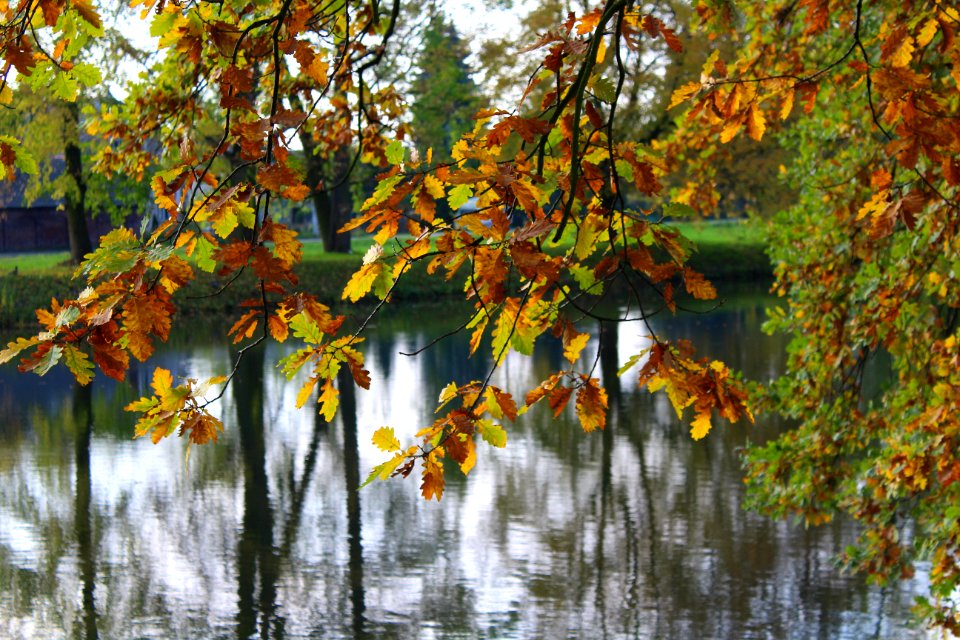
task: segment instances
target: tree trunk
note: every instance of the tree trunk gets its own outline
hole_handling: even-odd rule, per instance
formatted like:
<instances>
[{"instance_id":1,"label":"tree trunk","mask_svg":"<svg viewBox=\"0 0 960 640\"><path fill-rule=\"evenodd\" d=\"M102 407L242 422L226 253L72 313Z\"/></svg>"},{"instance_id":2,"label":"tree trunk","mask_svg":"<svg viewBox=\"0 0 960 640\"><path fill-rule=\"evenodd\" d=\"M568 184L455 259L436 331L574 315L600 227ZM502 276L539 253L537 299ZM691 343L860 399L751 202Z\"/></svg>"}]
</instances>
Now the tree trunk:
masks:
<instances>
[{"instance_id":1,"label":"tree trunk","mask_svg":"<svg viewBox=\"0 0 960 640\"><path fill-rule=\"evenodd\" d=\"M329 231L325 236L324 246L327 251L339 253L351 253L351 235L349 231L343 232L337 232L352 216L352 199L350 191L350 182L345 178L349 170L350 156L350 148L341 146L334 155L332 173L339 182L328 192L330 203Z\"/></svg>"},{"instance_id":2,"label":"tree trunk","mask_svg":"<svg viewBox=\"0 0 960 640\"><path fill-rule=\"evenodd\" d=\"M349 148L341 147L334 155L330 164L330 173L341 182L328 190L324 184L323 177L325 173L325 159L315 154L316 144L310 133L301 131L300 138L306 161L306 185L311 188L311 198L316 214L320 236L326 252L349 253L351 249L350 232L338 233L338 229L350 219L352 211L352 200L349 189L349 182L343 177L350 163Z\"/></svg>"},{"instance_id":3,"label":"tree trunk","mask_svg":"<svg viewBox=\"0 0 960 640\"><path fill-rule=\"evenodd\" d=\"M87 186L83 175L82 156L79 139L79 107L76 102L67 104L67 112L65 120L65 145L64 152L66 173L72 180L66 191L64 203L67 220L71 260L75 264L82 262L84 256L93 250L86 221L85 196Z\"/></svg>"}]
</instances>

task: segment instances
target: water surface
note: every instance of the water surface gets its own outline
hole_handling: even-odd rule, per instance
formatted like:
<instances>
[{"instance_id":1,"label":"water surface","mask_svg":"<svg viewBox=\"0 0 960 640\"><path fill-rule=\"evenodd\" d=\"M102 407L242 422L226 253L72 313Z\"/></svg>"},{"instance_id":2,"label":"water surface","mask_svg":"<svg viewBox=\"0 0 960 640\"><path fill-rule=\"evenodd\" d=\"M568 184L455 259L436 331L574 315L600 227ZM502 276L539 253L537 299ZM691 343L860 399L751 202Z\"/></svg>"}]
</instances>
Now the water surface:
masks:
<instances>
[{"instance_id":1,"label":"water surface","mask_svg":"<svg viewBox=\"0 0 960 640\"><path fill-rule=\"evenodd\" d=\"M147 638L899 638L910 637L909 610L918 580L883 590L839 573L833 557L857 535L847 522L811 530L745 513L738 454L747 441L763 441L785 426L762 421L753 427L718 425L706 440L695 444L679 424L666 398L638 391L630 374L618 382L611 373L649 339L642 324L604 328L604 349L584 356L606 383L612 404L605 432L584 435L569 412L557 420L538 409L508 427L509 445L498 451L479 443L479 463L467 479L450 467L443 502L423 502L416 477L354 489L384 457L369 441L374 429L390 424L405 442L432 420L437 395L451 379L461 383L485 376L489 356L464 360L466 336L454 336L413 359L399 354L420 348L456 319L450 310L427 308L397 314L375 325L364 346L374 389L343 392L341 412L332 424L295 405L296 390L273 366L289 347L274 345L247 358L219 409L227 428L217 445L194 449L187 467L182 443L130 439L132 418L121 407L147 391L150 369L137 367L123 386L99 380L89 389L78 388L60 371L41 379L0 369L0 637ZM784 341L759 333L765 301L746 298L708 315L654 318L653 329L663 335L692 338L701 350L763 381L782 369ZM229 370L231 349L197 323L162 348L155 363L196 378ZM531 359L511 357L493 380L519 396L563 362L559 345L546 345Z\"/></svg>"}]
</instances>

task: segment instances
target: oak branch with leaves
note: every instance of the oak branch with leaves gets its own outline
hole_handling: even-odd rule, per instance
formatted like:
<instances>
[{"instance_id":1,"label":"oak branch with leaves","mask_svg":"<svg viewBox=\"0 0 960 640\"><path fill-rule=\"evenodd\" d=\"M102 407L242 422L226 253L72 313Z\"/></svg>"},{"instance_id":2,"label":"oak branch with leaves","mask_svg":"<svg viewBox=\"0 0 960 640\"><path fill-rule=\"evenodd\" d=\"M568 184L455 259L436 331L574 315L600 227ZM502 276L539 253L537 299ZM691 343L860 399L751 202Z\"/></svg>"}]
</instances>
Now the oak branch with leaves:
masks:
<instances>
[{"instance_id":1,"label":"oak branch with leaves","mask_svg":"<svg viewBox=\"0 0 960 640\"><path fill-rule=\"evenodd\" d=\"M693 247L662 217L718 206L714 177L732 139L774 137L792 153L782 172L798 193L796 205L776 216L771 228L777 292L787 300L768 325L793 334L787 374L753 396L750 403L796 420L799 428L748 454L747 480L758 509L819 523L845 511L864 524L863 539L847 560L881 581L911 573L917 558L933 560L927 617L955 630L960 624L948 598L960 584L960 385L958 187L960 183L960 15L950 2L736 3L702 0L691 25L670 24L654 3L609 0L563 21L517 52L534 58L534 73L520 81L520 103L480 109L472 130L443 153L412 146L403 99L378 73L401 15L400 2L276 0L260 3L133 0L165 55L119 106L104 106L87 129L108 141L96 159L97 169L147 179L168 219L149 233L111 232L78 270L82 292L38 312L42 332L10 343L0 356L40 375L62 362L85 384L95 368L123 380L131 357L143 361L170 332L179 291L196 288L196 270L216 273L223 287L240 286L251 271L255 285L228 333L244 353L268 338L303 345L279 364L288 377L307 374L296 403L302 407L317 393L321 414L330 421L338 408L338 372L346 366L358 387L372 386L358 346L371 317L384 312L395 286L413 268L462 283L465 305L460 331L470 332L469 350L488 349L497 368L511 351L529 356L540 341L559 340L569 367L552 372L533 389L502 389L485 380L452 381L440 396L436 420L405 445L385 426L373 436L386 458L369 480L420 472L424 498L442 497L446 458L468 473L477 462L477 442L504 447L512 420L544 399L557 416L571 403L585 431L605 428L607 397L585 352L587 323L640 322L663 310L676 311L685 296L712 300L715 288L687 263ZM354 327L298 285L299 241L275 214L279 200L297 201L342 184L347 175L331 175L307 187L290 145L305 138L314 153L378 167L377 185L345 228L374 233L375 245L343 290L343 300L379 299L367 320ZM18 87L34 82L55 84L66 101L100 75L71 61L101 30L99 10L88 0L0 0L0 105L15 105ZM724 364L697 357L691 344L655 334L622 368L644 388L664 391L695 439L706 436L716 418L753 420L744 385ZM693 32L718 43L698 78L689 78L673 95L676 122L650 143L631 142L617 116L629 70L652 41L678 51ZM158 439L178 432L195 444L214 440L221 425L210 415L204 393L229 382L237 368L211 380L177 382L161 368L153 376L153 394L128 407L141 414L136 433ZM0 179L35 165L16 136L0 135ZM880 353L890 364L889 382L877 393L864 391L864 374ZM455 212L472 197L478 208L447 219L436 215L439 201Z\"/></svg>"}]
</instances>

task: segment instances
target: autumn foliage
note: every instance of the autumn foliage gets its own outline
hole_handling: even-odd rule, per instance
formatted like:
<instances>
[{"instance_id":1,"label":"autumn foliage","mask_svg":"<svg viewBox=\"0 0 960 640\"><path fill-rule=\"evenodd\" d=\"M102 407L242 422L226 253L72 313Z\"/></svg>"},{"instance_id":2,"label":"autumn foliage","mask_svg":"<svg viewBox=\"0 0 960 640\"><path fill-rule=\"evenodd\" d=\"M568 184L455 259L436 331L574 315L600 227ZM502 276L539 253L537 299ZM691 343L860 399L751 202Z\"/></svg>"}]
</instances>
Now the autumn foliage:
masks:
<instances>
[{"instance_id":1,"label":"autumn foliage","mask_svg":"<svg viewBox=\"0 0 960 640\"><path fill-rule=\"evenodd\" d=\"M214 273L229 286L251 271L257 283L228 334L243 352L266 339L303 345L278 364L289 378L305 379L295 401L301 407L317 396L320 414L332 421L338 406L337 373L346 366L356 386L372 386L359 346L366 323L348 330L342 317L298 287L299 240L275 215L276 202L310 196L290 144L305 133L319 154L343 152L378 168L377 185L345 228L373 233L376 244L342 291L345 302L375 297L377 314L410 268L462 283L471 353L486 348L497 367L511 351L529 356L541 341L558 340L568 364L532 389L501 389L486 380L452 381L439 398L436 420L405 445L388 426L376 430L373 443L388 456L368 481L419 472L423 497L441 499L446 459L468 474L477 462L477 445L506 446L511 421L544 400L555 416L571 407L586 432L605 428L607 396L584 353L591 337L584 323L640 320L683 304L683 298L714 299L714 285L687 264L693 247L661 218L714 209L720 198L712 180L731 140L777 137L792 154L783 176L797 186L797 205L777 216L771 233L777 292L787 300L768 327L794 334L787 375L756 394L753 403L796 419L799 428L748 455L747 479L758 508L819 523L844 510L865 524L862 544L848 560L880 580L911 573L916 558L930 558L933 595L948 596L960 582L960 516L942 507L956 504L960 475L960 354L957 337L960 156L960 14L946 2L875 2L698 3L695 25L676 25L645 3L614 0L567 18L519 52L537 59L537 72L523 80L520 104L486 107L441 163L409 142L402 97L376 76L400 15L400 3L350 2L183 3L133 0L165 54L149 82L133 85L124 105L104 107L88 129L110 141L97 158L98 169L147 179L168 220L140 236L122 228L107 235L76 273L86 284L79 294L37 312L42 331L9 344L0 361L19 358L21 370L42 374L60 362L87 384L95 366L122 380L132 358L143 362L171 331L178 290L193 287L196 270ZM11 104L19 83L56 82L67 101L98 76L71 60L102 27L97 8L86 1L0 0L0 103ZM691 344L651 334L651 344L620 369L645 389L664 392L696 440L709 434L715 419L753 421L744 384L722 363L697 357ZM649 41L680 52L691 30L717 42L697 77L678 86L670 105L678 117L671 134L644 145L629 139L617 117L629 56L639 56ZM153 395L129 405L141 415L135 431L158 440L175 432L198 444L214 440L222 425L206 411L205 391L229 382L236 370L206 381L175 381L161 368L153 376ZM0 178L32 167L15 136L0 136ZM879 355L891 362L889 379L879 391L864 389L864 372ZM439 201L456 211L473 197L478 208L447 219L436 214ZM956 614L932 601L926 614L954 627ZM602 301L613 295L628 311L611 315Z\"/></svg>"}]
</instances>

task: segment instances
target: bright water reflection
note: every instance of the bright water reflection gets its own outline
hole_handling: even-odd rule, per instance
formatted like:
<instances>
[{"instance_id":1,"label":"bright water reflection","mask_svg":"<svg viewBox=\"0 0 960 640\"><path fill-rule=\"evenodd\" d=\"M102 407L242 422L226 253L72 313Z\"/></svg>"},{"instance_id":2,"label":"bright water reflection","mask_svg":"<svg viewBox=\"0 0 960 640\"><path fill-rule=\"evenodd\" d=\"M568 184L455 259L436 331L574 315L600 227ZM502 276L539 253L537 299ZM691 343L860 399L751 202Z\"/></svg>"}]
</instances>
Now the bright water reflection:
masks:
<instances>
[{"instance_id":1,"label":"bright water reflection","mask_svg":"<svg viewBox=\"0 0 960 640\"><path fill-rule=\"evenodd\" d=\"M838 574L831 559L856 533L841 524L810 531L743 512L737 450L747 439L765 439L777 426L717 428L704 443L694 444L678 426L667 402L611 380L611 371L647 339L633 325L607 331L599 365L611 393L611 426L603 433L585 436L567 415L556 421L536 410L512 428L506 450L481 449L480 463L466 480L451 472L442 504L423 502L414 478L352 490L383 456L369 443L373 429L390 423L404 439L429 422L438 392L450 378L464 382L485 374L485 359L462 360L465 337L453 337L414 359L398 354L421 346L438 331L447 312L421 309L377 326L365 346L375 391L353 393L344 385L341 415L329 426L308 410L293 410L296 391L271 365L282 353L273 347L244 361L239 377L221 406L227 429L218 445L195 450L185 469L182 444L129 440L130 418L121 407L147 389L147 370L134 371L131 385L95 384L92 391L76 388L55 373L40 382L7 370L0 371L0 636L103 638L291 637L462 638L903 638L915 583L882 591ZM701 349L762 380L782 368L782 340L760 336L761 303L746 301L707 316L665 319L654 327L667 335L695 338ZM159 364L195 377L227 369L230 353L196 329L162 352ZM496 381L519 394L562 361L559 349L545 350L532 359L510 359Z\"/></svg>"}]
</instances>

